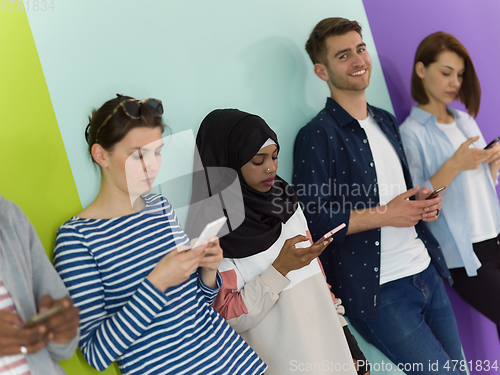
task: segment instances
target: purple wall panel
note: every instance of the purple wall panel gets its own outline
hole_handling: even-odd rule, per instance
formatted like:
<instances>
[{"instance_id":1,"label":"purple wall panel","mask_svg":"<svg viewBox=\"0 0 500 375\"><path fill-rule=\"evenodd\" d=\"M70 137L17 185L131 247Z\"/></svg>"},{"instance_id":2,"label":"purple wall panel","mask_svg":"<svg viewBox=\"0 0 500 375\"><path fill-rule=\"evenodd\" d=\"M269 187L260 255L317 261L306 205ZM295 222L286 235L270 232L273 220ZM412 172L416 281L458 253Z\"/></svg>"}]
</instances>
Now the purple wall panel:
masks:
<instances>
[{"instance_id":1,"label":"purple wall panel","mask_svg":"<svg viewBox=\"0 0 500 375\"><path fill-rule=\"evenodd\" d=\"M500 135L498 110L500 106L497 91L500 80L500 69L496 66L500 61L500 50L498 41L500 34L500 2L493 0L472 1L468 0L426 0L412 1L390 0L364 0L365 7L397 119L400 123L405 119L414 103L410 94L410 83L414 54L419 43L426 36L436 31L449 32L458 38L468 50L474 62L482 86L482 101L477 121L487 142ZM449 293L456 315L461 337L467 360L496 360L500 361L500 344L495 325L464 302L452 289L448 288ZM464 109L458 102L454 107ZM472 370L472 374L485 373Z\"/></svg>"}]
</instances>

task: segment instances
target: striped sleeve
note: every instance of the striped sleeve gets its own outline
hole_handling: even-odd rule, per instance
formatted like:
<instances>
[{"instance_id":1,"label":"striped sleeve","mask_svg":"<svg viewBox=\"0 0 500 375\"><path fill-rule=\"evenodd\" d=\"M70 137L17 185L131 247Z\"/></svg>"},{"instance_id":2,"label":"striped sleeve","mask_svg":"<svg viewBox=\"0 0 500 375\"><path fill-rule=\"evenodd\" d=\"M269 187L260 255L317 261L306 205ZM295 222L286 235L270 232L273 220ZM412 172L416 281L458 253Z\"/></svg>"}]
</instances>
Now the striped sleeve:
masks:
<instances>
[{"instance_id":1,"label":"striped sleeve","mask_svg":"<svg viewBox=\"0 0 500 375\"><path fill-rule=\"evenodd\" d=\"M59 230L57 235L54 256L54 264L74 300L76 306L80 308L80 326L81 332L80 347L88 363L101 372L105 369L128 349L131 344L148 328L149 324L168 302L167 295L158 291L146 278L139 286L128 302L121 307L115 314L109 315L105 309L104 294L104 287L95 261L87 246L85 237L75 228L70 225L64 225Z\"/></svg>"}]
</instances>

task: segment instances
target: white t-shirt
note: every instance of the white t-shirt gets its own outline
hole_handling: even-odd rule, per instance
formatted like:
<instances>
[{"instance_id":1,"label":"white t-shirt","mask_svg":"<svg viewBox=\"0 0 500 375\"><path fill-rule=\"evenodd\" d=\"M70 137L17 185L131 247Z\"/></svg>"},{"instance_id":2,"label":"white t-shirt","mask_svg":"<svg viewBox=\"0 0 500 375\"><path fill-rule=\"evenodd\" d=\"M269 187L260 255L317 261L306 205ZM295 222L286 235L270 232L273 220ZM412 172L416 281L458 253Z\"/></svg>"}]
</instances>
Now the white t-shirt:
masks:
<instances>
[{"instance_id":1,"label":"white t-shirt","mask_svg":"<svg viewBox=\"0 0 500 375\"><path fill-rule=\"evenodd\" d=\"M381 253L380 284L416 274L426 269L430 263L430 257L424 244L418 237L414 226L405 228L393 227L381 227ZM373 118L369 116L364 120L359 121L360 126L365 130L373 157L377 176L380 202L381 206L386 204L398 195L404 193L407 189L400 159L393 146Z\"/></svg>"},{"instance_id":2,"label":"white t-shirt","mask_svg":"<svg viewBox=\"0 0 500 375\"><path fill-rule=\"evenodd\" d=\"M496 221L494 213L491 208L496 203L491 200L488 191L488 186L491 182L488 180L491 176L486 175L484 168L479 168L472 170L461 171L464 181L464 186L465 194L467 198L465 203L468 214L468 219L472 243L476 243L497 237L500 230L500 224ZM450 124L437 123L438 128L444 132L456 150L468 139L457 125L455 120Z\"/></svg>"}]
</instances>

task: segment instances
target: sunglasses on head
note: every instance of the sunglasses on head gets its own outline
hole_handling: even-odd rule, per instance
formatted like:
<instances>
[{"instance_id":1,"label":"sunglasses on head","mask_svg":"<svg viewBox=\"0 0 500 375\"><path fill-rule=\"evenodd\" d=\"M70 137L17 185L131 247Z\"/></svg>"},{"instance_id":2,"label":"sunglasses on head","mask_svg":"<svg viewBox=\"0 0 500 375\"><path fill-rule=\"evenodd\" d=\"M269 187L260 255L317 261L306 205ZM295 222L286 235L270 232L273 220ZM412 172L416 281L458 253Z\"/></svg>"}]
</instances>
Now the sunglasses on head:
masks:
<instances>
[{"instance_id":1,"label":"sunglasses on head","mask_svg":"<svg viewBox=\"0 0 500 375\"><path fill-rule=\"evenodd\" d=\"M141 105L147 105L151 109L155 117L161 117L164 112L162 103L159 99L147 98L143 100L131 98L121 101L113 111L102 123L97 130L96 135L96 139L95 143L98 143L99 138L99 134L101 130L109 121L116 112L122 107L124 113L129 117L133 119L139 119L141 115Z\"/></svg>"}]
</instances>

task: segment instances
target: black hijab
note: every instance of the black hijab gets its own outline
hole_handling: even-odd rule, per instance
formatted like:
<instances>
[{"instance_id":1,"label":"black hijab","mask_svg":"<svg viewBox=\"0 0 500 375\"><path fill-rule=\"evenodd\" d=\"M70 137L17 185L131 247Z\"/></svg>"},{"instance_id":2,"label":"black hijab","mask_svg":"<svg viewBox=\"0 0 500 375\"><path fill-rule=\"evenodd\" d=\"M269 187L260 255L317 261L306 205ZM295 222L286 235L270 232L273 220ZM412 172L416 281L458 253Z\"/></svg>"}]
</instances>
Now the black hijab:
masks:
<instances>
[{"instance_id":1,"label":"black hijab","mask_svg":"<svg viewBox=\"0 0 500 375\"><path fill-rule=\"evenodd\" d=\"M271 189L264 193L256 191L246 184L240 168L251 160L269 138L275 142L279 150L277 136L261 117L234 109L218 109L207 115L200 126L196 140L199 158L195 154L195 170L193 180L193 191L186 229L188 235L198 236L205 225L223 214L228 218L227 226L219 233L221 246L224 251L224 258L244 258L265 251L277 240L281 233L281 227L295 212L297 205L297 196L291 187L277 175ZM236 176L240 180L237 184ZM240 204L243 197L243 206Z\"/></svg>"}]
</instances>

